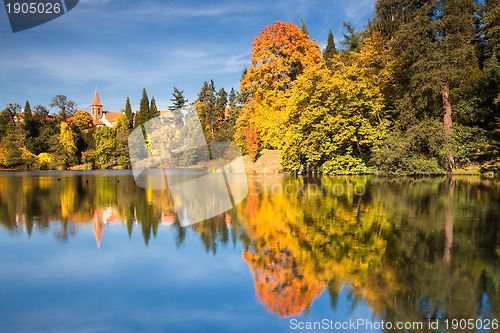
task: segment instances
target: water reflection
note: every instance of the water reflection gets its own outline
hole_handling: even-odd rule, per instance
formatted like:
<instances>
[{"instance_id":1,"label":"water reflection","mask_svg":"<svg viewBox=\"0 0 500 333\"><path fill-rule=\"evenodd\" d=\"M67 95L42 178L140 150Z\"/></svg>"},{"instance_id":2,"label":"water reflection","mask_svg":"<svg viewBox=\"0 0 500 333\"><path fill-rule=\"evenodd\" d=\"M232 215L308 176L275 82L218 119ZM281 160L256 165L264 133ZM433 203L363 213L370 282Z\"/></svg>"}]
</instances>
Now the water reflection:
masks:
<instances>
[{"instance_id":1,"label":"water reflection","mask_svg":"<svg viewBox=\"0 0 500 333\"><path fill-rule=\"evenodd\" d=\"M251 176L248 198L233 210L187 228L181 228L168 191L143 189L135 185L131 175L117 174L81 174L52 176L18 176L0 177L0 223L13 233L50 230L58 240L71 243L70 239L78 236L79 228L92 225L98 247L103 240L104 225L116 223L124 225L130 236L138 228L147 245L156 234L161 224L175 229L177 245L187 242L185 233L192 232L201 240L206 251L215 254L221 244L242 244L242 257L252 272L257 300L272 314L283 317L304 315L322 293L328 292L334 311L342 288L348 287L353 309L361 300L367 303L379 320L390 322L425 322L429 320L496 318L500 307L500 186L499 180L467 177L447 177L428 179L385 179L369 177L339 177L297 178L285 176Z\"/></svg>"}]
</instances>

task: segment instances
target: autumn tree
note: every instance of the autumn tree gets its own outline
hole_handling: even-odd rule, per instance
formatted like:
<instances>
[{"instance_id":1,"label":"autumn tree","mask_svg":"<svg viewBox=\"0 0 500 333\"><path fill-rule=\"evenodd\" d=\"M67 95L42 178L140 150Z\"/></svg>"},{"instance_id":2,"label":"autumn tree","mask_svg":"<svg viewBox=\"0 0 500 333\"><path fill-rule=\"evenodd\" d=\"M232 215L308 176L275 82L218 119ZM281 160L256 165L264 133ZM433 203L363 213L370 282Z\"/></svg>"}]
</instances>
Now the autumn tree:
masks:
<instances>
[{"instance_id":1,"label":"autumn tree","mask_svg":"<svg viewBox=\"0 0 500 333\"><path fill-rule=\"evenodd\" d=\"M75 136L70 126L65 122L61 122L60 127L59 144L61 145L64 156L64 162L67 167L76 162L76 154L77 148L75 144Z\"/></svg>"},{"instance_id":2,"label":"autumn tree","mask_svg":"<svg viewBox=\"0 0 500 333\"><path fill-rule=\"evenodd\" d=\"M92 131L94 127L92 118L88 112L81 110L75 112L73 119L71 122L70 126L75 135L76 154L80 160L82 152L86 150L93 145L93 140Z\"/></svg>"},{"instance_id":3,"label":"autumn tree","mask_svg":"<svg viewBox=\"0 0 500 333\"><path fill-rule=\"evenodd\" d=\"M282 22L275 22L275 24L267 26L261 31L260 35L254 38L252 53L251 64L241 81L240 86L242 90L250 89L254 94L258 94L266 90L281 90L285 89L309 66L318 62L321 57L321 52L319 47L316 42L310 40L308 35L305 34L294 24Z\"/></svg>"},{"instance_id":4,"label":"autumn tree","mask_svg":"<svg viewBox=\"0 0 500 333\"><path fill-rule=\"evenodd\" d=\"M73 119L71 122L71 127L74 132L78 134L90 129L94 127L92 118L88 112L82 110L78 110L80 111L75 112Z\"/></svg>"},{"instance_id":5,"label":"autumn tree","mask_svg":"<svg viewBox=\"0 0 500 333\"><path fill-rule=\"evenodd\" d=\"M60 119L60 120L64 121L71 116L72 116L75 111L76 107L76 103L71 100L68 100L67 96L63 95L56 95L52 100L50 104L50 107L54 107L59 109L59 111L58 115Z\"/></svg>"},{"instance_id":6,"label":"autumn tree","mask_svg":"<svg viewBox=\"0 0 500 333\"><path fill-rule=\"evenodd\" d=\"M282 144L284 122L286 117L282 111L285 99L284 92L307 68L316 64L321 60L321 51L316 42L310 40L309 36L303 33L296 25L283 22L276 22L275 24L267 26L263 29L259 36L255 37L252 52L251 65L245 73L240 83L241 90L249 92L256 101L254 105L254 113L248 118L248 125L258 130L258 138L262 144L263 148L279 149ZM238 128L236 136L244 137L245 128Z\"/></svg>"},{"instance_id":7,"label":"autumn tree","mask_svg":"<svg viewBox=\"0 0 500 333\"><path fill-rule=\"evenodd\" d=\"M105 127L101 127L96 129L93 134L96 145L95 154L95 161L97 166L102 168L110 165L115 162L114 158L114 154L117 147L117 141L116 130L112 128Z\"/></svg>"},{"instance_id":8,"label":"autumn tree","mask_svg":"<svg viewBox=\"0 0 500 333\"><path fill-rule=\"evenodd\" d=\"M286 112L288 116L285 126L285 134L283 158L284 166L291 170L301 172L310 168L328 173L332 172L355 173L362 171L367 171L371 150L376 148L386 136L389 123L383 112L384 107L382 95L378 87L366 75L363 69L357 64L345 65L340 62L335 66L333 74L323 65L312 67L299 77L287 94Z\"/></svg>"}]
</instances>

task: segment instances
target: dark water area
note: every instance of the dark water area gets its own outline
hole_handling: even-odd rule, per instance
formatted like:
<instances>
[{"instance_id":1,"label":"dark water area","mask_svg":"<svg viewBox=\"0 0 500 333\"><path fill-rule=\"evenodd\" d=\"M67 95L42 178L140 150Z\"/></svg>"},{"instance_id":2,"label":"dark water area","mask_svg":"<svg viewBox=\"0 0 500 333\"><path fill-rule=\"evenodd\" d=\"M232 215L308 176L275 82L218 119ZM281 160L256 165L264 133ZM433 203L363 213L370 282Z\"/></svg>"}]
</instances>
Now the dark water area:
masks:
<instances>
[{"instance_id":1,"label":"dark water area","mask_svg":"<svg viewBox=\"0 0 500 333\"><path fill-rule=\"evenodd\" d=\"M0 173L0 332L388 332L497 332L500 307L500 179L469 177L406 178L350 177L295 177L284 175L248 175L249 195L233 209L203 222L182 228L169 191L138 188L129 171L113 172Z\"/></svg>"}]
</instances>

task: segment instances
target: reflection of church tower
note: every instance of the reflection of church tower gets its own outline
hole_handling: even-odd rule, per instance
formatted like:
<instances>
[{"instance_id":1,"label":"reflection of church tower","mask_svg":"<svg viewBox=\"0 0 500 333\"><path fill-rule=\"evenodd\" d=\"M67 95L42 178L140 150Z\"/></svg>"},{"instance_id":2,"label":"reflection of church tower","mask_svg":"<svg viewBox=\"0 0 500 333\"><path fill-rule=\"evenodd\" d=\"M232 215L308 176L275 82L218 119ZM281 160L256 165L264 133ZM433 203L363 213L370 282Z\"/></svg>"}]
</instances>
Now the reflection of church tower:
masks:
<instances>
[{"instance_id":1,"label":"reflection of church tower","mask_svg":"<svg viewBox=\"0 0 500 333\"><path fill-rule=\"evenodd\" d=\"M100 221L94 219L93 224L93 229L97 243L99 249L100 248L101 242L101 238L104 226L104 224Z\"/></svg>"},{"instance_id":2,"label":"reflection of church tower","mask_svg":"<svg viewBox=\"0 0 500 333\"><path fill-rule=\"evenodd\" d=\"M103 106L100 102L98 93L96 88L95 94L93 102L90 106L91 106L91 116L95 123L96 122L102 118L103 110Z\"/></svg>"}]
</instances>

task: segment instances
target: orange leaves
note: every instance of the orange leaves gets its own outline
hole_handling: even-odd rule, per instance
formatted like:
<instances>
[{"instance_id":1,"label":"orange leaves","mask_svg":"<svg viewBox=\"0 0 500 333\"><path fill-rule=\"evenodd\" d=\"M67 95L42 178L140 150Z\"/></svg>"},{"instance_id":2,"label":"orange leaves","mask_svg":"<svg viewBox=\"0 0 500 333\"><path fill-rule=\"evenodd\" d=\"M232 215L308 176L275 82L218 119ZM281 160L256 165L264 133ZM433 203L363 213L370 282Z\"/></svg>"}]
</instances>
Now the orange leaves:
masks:
<instances>
[{"instance_id":1,"label":"orange leaves","mask_svg":"<svg viewBox=\"0 0 500 333\"><path fill-rule=\"evenodd\" d=\"M312 41L294 24L282 22L275 22L275 24L267 26L263 29L259 36L254 38L251 63L246 74L242 79L240 86L242 90L252 90L254 94L258 94L263 90L280 90L288 88L289 84L309 66L319 62L321 58L321 51L316 42Z\"/></svg>"},{"instance_id":2,"label":"orange leaves","mask_svg":"<svg viewBox=\"0 0 500 333\"><path fill-rule=\"evenodd\" d=\"M251 64L240 83L241 91L247 91L253 94L252 105L253 113L248 115L248 124L257 130L259 139L263 148L279 149L282 144L283 133L282 129L286 118L284 111L285 100L285 91L294 80L308 68L319 63L321 59L321 50L315 41L311 41L308 35L303 33L296 25L283 22L275 22L275 24L266 26L254 40L252 53Z\"/></svg>"}]
</instances>

